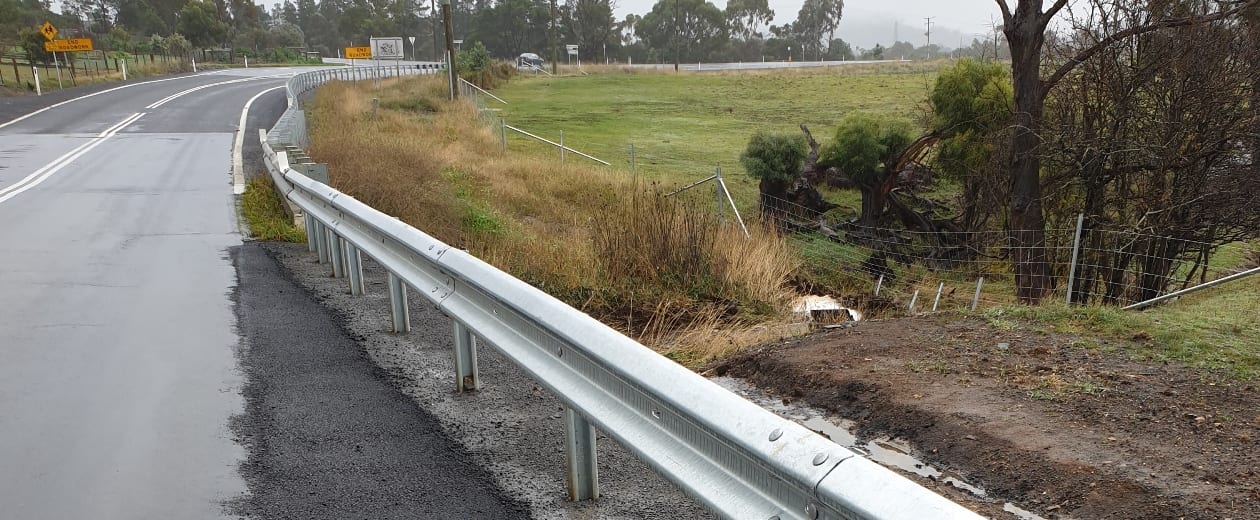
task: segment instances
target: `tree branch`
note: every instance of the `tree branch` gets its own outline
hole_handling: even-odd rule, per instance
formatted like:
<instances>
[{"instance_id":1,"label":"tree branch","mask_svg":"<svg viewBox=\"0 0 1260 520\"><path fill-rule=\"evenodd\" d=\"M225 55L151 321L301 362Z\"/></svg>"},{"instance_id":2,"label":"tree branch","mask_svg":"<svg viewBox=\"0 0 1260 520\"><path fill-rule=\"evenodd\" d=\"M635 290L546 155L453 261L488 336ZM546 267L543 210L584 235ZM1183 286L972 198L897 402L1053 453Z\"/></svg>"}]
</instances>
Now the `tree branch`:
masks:
<instances>
[{"instance_id":1,"label":"tree branch","mask_svg":"<svg viewBox=\"0 0 1260 520\"><path fill-rule=\"evenodd\" d=\"M1047 79L1042 82L1042 93L1047 92L1078 66L1115 43L1128 38L1163 29L1189 26L1221 20L1232 16L1255 4L1258 0L1247 0L1230 9L1210 15L1163 19L1148 24L1136 26L1114 33L1102 39L1092 46L1077 54L1062 65ZM1060 0L1056 4L1066 3L1066 0Z\"/></svg>"},{"instance_id":2,"label":"tree branch","mask_svg":"<svg viewBox=\"0 0 1260 520\"><path fill-rule=\"evenodd\" d=\"M1060 10L1063 9L1068 2L1068 0L1057 0L1043 15L1039 23L1039 25L1043 32L1049 23Z\"/></svg>"},{"instance_id":3,"label":"tree branch","mask_svg":"<svg viewBox=\"0 0 1260 520\"><path fill-rule=\"evenodd\" d=\"M1011 21L1012 15L1010 9L1005 0L995 0L999 7L1001 11L1003 18L1004 25L1008 27L1011 25Z\"/></svg>"}]
</instances>

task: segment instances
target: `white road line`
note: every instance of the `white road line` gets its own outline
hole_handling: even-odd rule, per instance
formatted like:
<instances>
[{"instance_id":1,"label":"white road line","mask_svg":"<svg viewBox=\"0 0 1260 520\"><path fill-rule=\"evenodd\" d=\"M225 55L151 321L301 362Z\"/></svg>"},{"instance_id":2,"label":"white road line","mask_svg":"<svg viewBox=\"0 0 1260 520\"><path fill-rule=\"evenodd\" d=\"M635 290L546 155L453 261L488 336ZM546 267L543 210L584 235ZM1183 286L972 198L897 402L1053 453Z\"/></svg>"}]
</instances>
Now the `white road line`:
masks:
<instances>
[{"instance_id":1,"label":"white road line","mask_svg":"<svg viewBox=\"0 0 1260 520\"><path fill-rule=\"evenodd\" d=\"M284 76L278 75L264 76L244 78L219 82L200 86L188 89L168 96L145 107L148 109L155 109L166 103L183 96L203 89L224 85L266 79L273 79Z\"/></svg>"},{"instance_id":2,"label":"white road line","mask_svg":"<svg viewBox=\"0 0 1260 520\"><path fill-rule=\"evenodd\" d=\"M112 126L87 142L59 157L30 175L0 191L0 204L40 184L69 164L118 133L122 129L140 119L146 113L135 113L122 121Z\"/></svg>"},{"instance_id":3,"label":"white road line","mask_svg":"<svg viewBox=\"0 0 1260 520\"><path fill-rule=\"evenodd\" d=\"M239 123L237 128L233 150L232 176L233 180L233 194L238 195L243 194L245 190L245 184L243 166L242 150L244 142L244 133L246 129L247 119L248 112L253 102L265 94L278 89L285 88L284 84L261 91L246 102L241 112Z\"/></svg>"},{"instance_id":4,"label":"white road line","mask_svg":"<svg viewBox=\"0 0 1260 520\"><path fill-rule=\"evenodd\" d=\"M204 73L187 76L182 76L141 82L128 84L66 100L35 111L11 120L7 122L0 124L0 128L3 128L44 112L64 105L73 102L93 97L99 95L123 89L142 85L170 81L204 75Z\"/></svg>"}]
</instances>

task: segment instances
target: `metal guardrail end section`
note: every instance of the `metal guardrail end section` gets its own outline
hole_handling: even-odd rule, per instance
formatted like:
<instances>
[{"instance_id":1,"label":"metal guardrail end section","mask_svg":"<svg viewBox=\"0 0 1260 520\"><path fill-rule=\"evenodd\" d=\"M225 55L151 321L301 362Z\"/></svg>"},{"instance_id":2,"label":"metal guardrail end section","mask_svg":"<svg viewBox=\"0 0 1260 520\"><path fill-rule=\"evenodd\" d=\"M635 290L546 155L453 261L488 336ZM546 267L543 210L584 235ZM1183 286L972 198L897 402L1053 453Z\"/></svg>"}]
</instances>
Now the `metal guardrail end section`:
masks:
<instances>
[{"instance_id":1,"label":"metal guardrail end section","mask_svg":"<svg viewBox=\"0 0 1260 520\"><path fill-rule=\"evenodd\" d=\"M839 464L818 486L818 497L824 509L835 511L850 511L854 518L887 519L908 519L967 520L983 518L977 514L896 474L891 478L871 478L890 470L863 457L854 457ZM837 518L850 518L850 516L841 516Z\"/></svg>"},{"instance_id":2,"label":"metal guardrail end section","mask_svg":"<svg viewBox=\"0 0 1260 520\"><path fill-rule=\"evenodd\" d=\"M274 150L263 138L266 162L278 185L287 185L286 196L306 213L310 229L317 229L315 250L332 251L335 273L343 242L378 261L396 279L420 293L484 344L493 347L548 389L571 410L615 440L687 493L725 519L971 519L980 517L888 469L874 463L788 419L782 418L728 391L534 287L357 200L289 168L285 152ZM407 330L405 317L405 304L395 306L395 330Z\"/></svg>"}]
</instances>

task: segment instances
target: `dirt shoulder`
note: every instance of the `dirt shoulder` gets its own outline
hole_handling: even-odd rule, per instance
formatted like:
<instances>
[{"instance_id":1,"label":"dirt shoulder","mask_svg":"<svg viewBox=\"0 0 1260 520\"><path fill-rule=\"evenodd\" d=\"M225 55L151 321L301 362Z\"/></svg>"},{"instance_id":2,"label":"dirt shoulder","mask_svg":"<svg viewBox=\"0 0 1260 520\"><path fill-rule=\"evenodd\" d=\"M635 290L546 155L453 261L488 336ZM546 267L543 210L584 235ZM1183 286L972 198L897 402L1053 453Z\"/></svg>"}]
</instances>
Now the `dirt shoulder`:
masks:
<instances>
[{"instance_id":1,"label":"dirt shoulder","mask_svg":"<svg viewBox=\"0 0 1260 520\"><path fill-rule=\"evenodd\" d=\"M941 484L932 487L985 513L1001 511L1003 501L1012 501L1047 518L1239 519L1260 517L1260 384L1169 364L1132 360L1127 351L1139 348L1150 338L1138 337L1131 344L1119 345L1040 331L1034 327L994 328L979 319L956 316L932 316L861 322L850 328L825 331L804 338L753 349L713 367L713 373L744 378L789 400L802 401L854 421L861 438L888 436L910 442L919 458L988 491L983 499Z\"/></svg>"}]
</instances>

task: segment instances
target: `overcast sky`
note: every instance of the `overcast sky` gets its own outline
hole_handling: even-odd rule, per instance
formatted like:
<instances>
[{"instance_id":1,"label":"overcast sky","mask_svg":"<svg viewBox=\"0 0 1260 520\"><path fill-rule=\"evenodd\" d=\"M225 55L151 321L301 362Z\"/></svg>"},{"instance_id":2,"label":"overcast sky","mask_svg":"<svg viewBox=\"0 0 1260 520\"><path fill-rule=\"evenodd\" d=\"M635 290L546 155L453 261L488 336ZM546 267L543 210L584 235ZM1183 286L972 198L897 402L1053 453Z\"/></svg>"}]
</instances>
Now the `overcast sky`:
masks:
<instances>
[{"instance_id":1,"label":"overcast sky","mask_svg":"<svg viewBox=\"0 0 1260 520\"><path fill-rule=\"evenodd\" d=\"M906 41L919 45L926 43L924 17L933 17L933 42L949 48L957 47L960 36L968 46L975 33L988 34L991 16L995 22L1000 23L1000 13L994 0L845 0L844 12L837 36L858 47L871 48L878 42L886 46L892 43L895 31L899 40ZM769 0L769 5L775 13L774 25L793 22L804 0ZM617 18L622 19L628 13L643 14L650 11L656 0L615 0L617 4ZM726 0L709 0L721 9L725 8Z\"/></svg>"}]
</instances>

